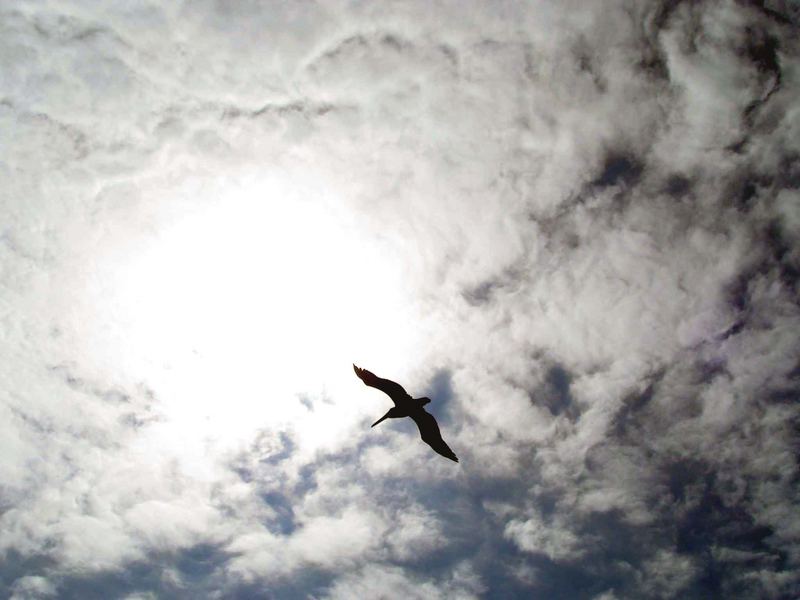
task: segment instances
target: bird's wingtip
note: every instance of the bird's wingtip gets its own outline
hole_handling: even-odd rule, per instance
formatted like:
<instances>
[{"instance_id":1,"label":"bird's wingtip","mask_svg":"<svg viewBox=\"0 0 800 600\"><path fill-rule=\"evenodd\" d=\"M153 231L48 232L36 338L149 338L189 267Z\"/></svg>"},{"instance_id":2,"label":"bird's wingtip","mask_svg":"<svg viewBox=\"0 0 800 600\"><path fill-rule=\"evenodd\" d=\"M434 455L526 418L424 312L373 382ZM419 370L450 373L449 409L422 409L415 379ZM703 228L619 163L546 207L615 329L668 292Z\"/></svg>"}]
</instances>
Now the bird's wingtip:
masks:
<instances>
[{"instance_id":1,"label":"bird's wingtip","mask_svg":"<svg viewBox=\"0 0 800 600\"><path fill-rule=\"evenodd\" d=\"M437 452L446 458L453 461L457 463L459 462L459 460L455 453L448 449L448 451L447 452L439 451L437 449Z\"/></svg>"}]
</instances>

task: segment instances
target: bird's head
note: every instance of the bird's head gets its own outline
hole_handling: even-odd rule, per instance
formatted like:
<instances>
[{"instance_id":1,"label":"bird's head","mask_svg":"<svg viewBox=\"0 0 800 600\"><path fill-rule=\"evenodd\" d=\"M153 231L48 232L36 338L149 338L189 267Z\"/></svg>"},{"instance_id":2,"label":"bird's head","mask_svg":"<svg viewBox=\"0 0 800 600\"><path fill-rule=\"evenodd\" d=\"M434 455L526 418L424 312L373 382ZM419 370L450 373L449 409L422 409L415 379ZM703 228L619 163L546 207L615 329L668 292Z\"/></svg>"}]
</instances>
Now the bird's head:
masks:
<instances>
[{"instance_id":1,"label":"bird's head","mask_svg":"<svg viewBox=\"0 0 800 600\"><path fill-rule=\"evenodd\" d=\"M423 406L431 402L431 399L427 397L423 397L419 399L421 402Z\"/></svg>"}]
</instances>

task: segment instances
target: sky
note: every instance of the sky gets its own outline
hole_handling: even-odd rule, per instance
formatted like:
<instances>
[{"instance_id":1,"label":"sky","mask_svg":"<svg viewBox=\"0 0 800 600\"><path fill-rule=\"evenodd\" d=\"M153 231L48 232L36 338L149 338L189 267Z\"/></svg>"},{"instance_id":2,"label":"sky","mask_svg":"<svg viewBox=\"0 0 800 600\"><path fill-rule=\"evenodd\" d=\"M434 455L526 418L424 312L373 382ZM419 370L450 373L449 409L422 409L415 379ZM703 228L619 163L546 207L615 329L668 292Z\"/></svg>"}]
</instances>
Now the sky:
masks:
<instances>
[{"instance_id":1,"label":"sky","mask_svg":"<svg viewBox=\"0 0 800 600\"><path fill-rule=\"evenodd\" d=\"M794 598L800 595L800 243L800 4L790 0L540 1L151 1L19 0L0 4L0 594L14 598L460 599L499 598ZM458 465L430 451L409 418L368 427L392 405L387 397L356 379L352 363L399 382L415 397L426 396Z\"/></svg>"}]
</instances>

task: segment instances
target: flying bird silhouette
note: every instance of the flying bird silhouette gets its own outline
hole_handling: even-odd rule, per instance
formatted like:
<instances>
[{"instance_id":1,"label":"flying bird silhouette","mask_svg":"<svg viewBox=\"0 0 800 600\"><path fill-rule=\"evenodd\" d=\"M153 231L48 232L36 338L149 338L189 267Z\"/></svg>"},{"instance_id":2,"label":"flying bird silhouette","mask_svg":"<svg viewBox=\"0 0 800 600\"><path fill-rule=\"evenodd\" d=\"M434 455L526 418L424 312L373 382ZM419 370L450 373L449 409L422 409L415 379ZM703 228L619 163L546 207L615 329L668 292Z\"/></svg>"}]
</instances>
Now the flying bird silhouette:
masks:
<instances>
[{"instance_id":1,"label":"flying bird silhouette","mask_svg":"<svg viewBox=\"0 0 800 600\"><path fill-rule=\"evenodd\" d=\"M431 401L428 397L412 398L401 385L393 381L378 377L371 372L353 365L355 373L366 385L380 390L387 394L393 401L395 406L371 426L373 427L388 418L394 418L411 417L419 428L421 439L440 455L457 462L458 458L455 454L443 440L436 420L431 414L425 411L423 407Z\"/></svg>"}]
</instances>

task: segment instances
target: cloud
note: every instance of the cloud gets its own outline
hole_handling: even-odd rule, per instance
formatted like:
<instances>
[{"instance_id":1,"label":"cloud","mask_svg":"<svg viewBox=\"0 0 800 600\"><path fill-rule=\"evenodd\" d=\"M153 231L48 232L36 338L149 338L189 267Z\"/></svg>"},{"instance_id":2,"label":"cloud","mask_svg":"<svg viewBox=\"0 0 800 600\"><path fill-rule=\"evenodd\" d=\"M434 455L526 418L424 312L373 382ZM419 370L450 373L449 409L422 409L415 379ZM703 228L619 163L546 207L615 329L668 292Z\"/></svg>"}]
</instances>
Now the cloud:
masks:
<instances>
[{"instance_id":1,"label":"cloud","mask_svg":"<svg viewBox=\"0 0 800 600\"><path fill-rule=\"evenodd\" d=\"M47 598L56 596L56 589L54 585L44 577L33 576L22 577L15 581L13 588L14 594L11 598Z\"/></svg>"},{"instance_id":2,"label":"cloud","mask_svg":"<svg viewBox=\"0 0 800 600\"><path fill-rule=\"evenodd\" d=\"M527 597L794 596L800 587L797 507L799 225L796 8L794 2L499 3L419 3L209 2L116 4L105 7L77 0L52 5L24 1L2 9L0 121L9 143L0 148L3 226L0 230L1 321L0 588L9 597ZM363 359L365 366L434 401L429 407L462 463L453 468L422 445L413 423L369 424L386 400L353 379L349 364Z\"/></svg>"},{"instance_id":3,"label":"cloud","mask_svg":"<svg viewBox=\"0 0 800 600\"><path fill-rule=\"evenodd\" d=\"M478 598L485 590L480 581L470 572L468 564L455 571L451 577L443 581L419 580L408 576L399 569L388 567L369 567L357 573L343 577L336 583L325 597L333 599L342 599L356 597L409 598L450 598L467 599Z\"/></svg>"}]
</instances>

